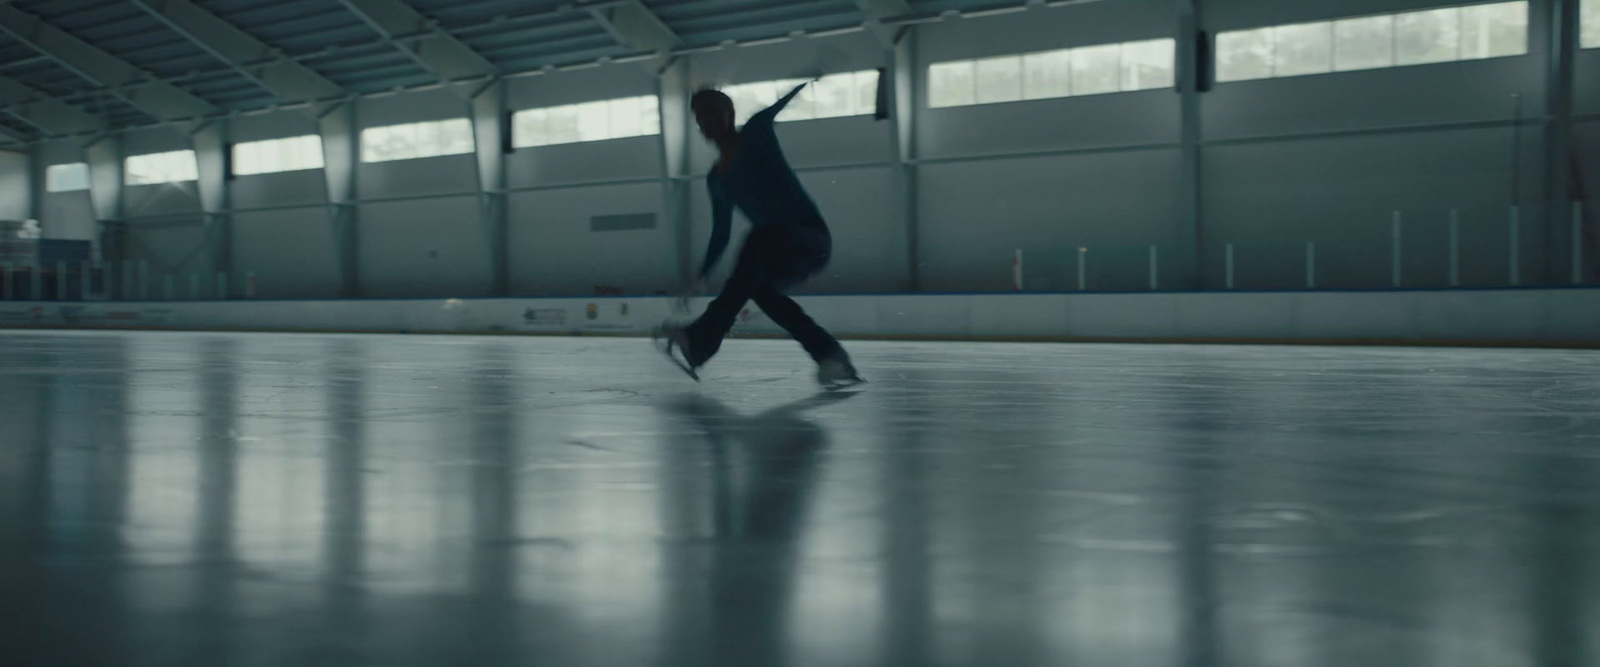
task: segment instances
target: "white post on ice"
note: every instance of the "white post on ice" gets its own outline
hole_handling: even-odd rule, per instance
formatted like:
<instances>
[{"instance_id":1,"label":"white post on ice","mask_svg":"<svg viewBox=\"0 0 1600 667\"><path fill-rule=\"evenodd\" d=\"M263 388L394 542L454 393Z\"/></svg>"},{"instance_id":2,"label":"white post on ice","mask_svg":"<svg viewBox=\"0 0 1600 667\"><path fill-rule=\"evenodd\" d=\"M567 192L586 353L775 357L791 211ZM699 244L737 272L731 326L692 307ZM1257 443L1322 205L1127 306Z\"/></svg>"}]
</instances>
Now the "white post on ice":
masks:
<instances>
[{"instance_id":1,"label":"white post on ice","mask_svg":"<svg viewBox=\"0 0 1600 667\"><path fill-rule=\"evenodd\" d=\"M1305 253L1306 261L1306 271L1305 276L1307 289L1315 289L1316 257L1315 241L1307 241Z\"/></svg>"},{"instance_id":2,"label":"white post on ice","mask_svg":"<svg viewBox=\"0 0 1600 667\"><path fill-rule=\"evenodd\" d=\"M1452 208L1450 212L1449 225L1449 286L1454 287L1459 286L1459 210Z\"/></svg>"},{"instance_id":3,"label":"white post on ice","mask_svg":"<svg viewBox=\"0 0 1600 667\"><path fill-rule=\"evenodd\" d=\"M1400 287L1402 283L1402 263L1401 254L1402 240L1401 236L1402 214L1397 209L1393 214L1391 229L1391 260L1392 286L1396 288Z\"/></svg>"},{"instance_id":4,"label":"white post on ice","mask_svg":"<svg viewBox=\"0 0 1600 667\"><path fill-rule=\"evenodd\" d=\"M1225 245L1225 288L1230 290L1234 288L1235 281L1234 278L1234 246L1231 242Z\"/></svg>"},{"instance_id":5,"label":"white post on ice","mask_svg":"<svg viewBox=\"0 0 1600 667\"><path fill-rule=\"evenodd\" d=\"M1510 208L1508 226L1508 280L1510 285L1515 286L1520 285L1520 207L1515 205Z\"/></svg>"},{"instance_id":6,"label":"white post on ice","mask_svg":"<svg viewBox=\"0 0 1600 667\"><path fill-rule=\"evenodd\" d=\"M1581 201L1574 201L1572 207L1571 234L1570 238L1571 252L1571 281L1573 285L1582 284L1582 231L1583 205Z\"/></svg>"},{"instance_id":7,"label":"white post on ice","mask_svg":"<svg viewBox=\"0 0 1600 667\"><path fill-rule=\"evenodd\" d=\"M1148 260L1149 270L1149 287L1151 291L1155 291L1159 289L1158 249L1156 245L1151 245L1148 252L1149 262Z\"/></svg>"},{"instance_id":8,"label":"white post on ice","mask_svg":"<svg viewBox=\"0 0 1600 667\"><path fill-rule=\"evenodd\" d=\"M1086 261L1088 248L1079 246L1077 258L1077 282L1079 291L1086 291Z\"/></svg>"}]
</instances>

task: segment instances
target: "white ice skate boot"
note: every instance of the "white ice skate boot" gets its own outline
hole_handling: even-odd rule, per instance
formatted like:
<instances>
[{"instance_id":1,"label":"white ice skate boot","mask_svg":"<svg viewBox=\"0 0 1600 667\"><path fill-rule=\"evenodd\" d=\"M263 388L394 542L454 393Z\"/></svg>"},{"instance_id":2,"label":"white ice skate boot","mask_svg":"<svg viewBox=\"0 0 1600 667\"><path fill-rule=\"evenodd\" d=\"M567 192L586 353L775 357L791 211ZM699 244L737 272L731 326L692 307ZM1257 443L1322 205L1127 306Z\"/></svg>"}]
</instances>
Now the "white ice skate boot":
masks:
<instances>
[{"instance_id":1,"label":"white ice skate boot","mask_svg":"<svg viewBox=\"0 0 1600 667\"><path fill-rule=\"evenodd\" d=\"M831 390L839 389L860 384L866 381L859 376L846 354L840 353L839 355L822 359L818 364L817 381L824 389Z\"/></svg>"}]
</instances>

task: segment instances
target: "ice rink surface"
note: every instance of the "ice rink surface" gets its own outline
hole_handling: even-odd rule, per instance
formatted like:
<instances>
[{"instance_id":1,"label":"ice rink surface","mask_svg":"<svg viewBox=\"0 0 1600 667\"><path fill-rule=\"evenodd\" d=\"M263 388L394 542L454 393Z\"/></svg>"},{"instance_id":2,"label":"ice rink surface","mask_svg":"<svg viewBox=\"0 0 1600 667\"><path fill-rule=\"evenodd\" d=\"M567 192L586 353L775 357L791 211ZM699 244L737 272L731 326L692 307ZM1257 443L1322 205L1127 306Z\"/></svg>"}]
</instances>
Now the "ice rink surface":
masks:
<instances>
[{"instance_id":1,"label":"ice rink surface","mask_svg":"<svg viewBox=\"0 0 1600 667\"><path fill-rule=\"evenodd\" d=\"M1600 351L849 342L867 384L857 392L818 394L806 356L790 341L729 341L697 387L641 339L26 331L0 333L0 652L14 665L542 665L816 665L1575 666L1600 664Z\"/></svg>"}]
</instances>

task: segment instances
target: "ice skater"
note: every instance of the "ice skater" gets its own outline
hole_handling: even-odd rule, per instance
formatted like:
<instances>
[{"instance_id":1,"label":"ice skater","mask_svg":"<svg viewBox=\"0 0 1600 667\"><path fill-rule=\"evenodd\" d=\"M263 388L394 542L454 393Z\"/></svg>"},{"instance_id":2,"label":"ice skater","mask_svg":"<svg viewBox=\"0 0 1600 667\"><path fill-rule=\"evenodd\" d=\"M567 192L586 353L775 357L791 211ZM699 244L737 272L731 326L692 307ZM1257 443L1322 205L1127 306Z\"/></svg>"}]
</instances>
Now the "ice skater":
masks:
<instances>
[{"instance_id":1,"label":"ice skater","mask_svg":"<svg viewBox=\"0 0 1600 667\"><path fill-rule=\"evenodd\" d=\"M823 269L830 260L832 244L830 232L820 212L785 159L774 131L774 118L807 84L800 84L769 107L751 116L741 129L735 129L735 108L728 95L713 89L700 90L691 98L691 108L702 135L717 147L720 157L706 178L714 217L710 242L696 281L704 281L728 244L734 206L739 208L752 225L733 271L720 292L699 318L687 325L664 324L659 332L669 356L676 349L686 370L692 377L718 350L744 304L752 299L770 319L785 329L817 363L817 381L825 387L834 388L862 382L843 347L784 293Z\"/></svg>"}]
</instances>

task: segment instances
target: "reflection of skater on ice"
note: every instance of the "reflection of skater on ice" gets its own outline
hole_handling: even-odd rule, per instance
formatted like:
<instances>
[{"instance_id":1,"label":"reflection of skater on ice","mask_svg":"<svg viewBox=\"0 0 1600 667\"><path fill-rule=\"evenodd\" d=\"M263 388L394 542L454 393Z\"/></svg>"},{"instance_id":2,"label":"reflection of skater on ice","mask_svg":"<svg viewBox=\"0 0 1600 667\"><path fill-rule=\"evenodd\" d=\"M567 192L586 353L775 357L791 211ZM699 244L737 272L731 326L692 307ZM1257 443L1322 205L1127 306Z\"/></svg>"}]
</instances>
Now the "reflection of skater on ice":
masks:
<instances>
[{"instance_id":1,"label":"reflection of skater on ice","mask_svg":"<svg viewBox=\"0 0 1600 667\"><path fill-rule=\"evenodd\" d=\"M729 96L710 88L696 93L690 103L701 133L718 147L720 158L707 177L713 213L713 227L708 250L696 280L703 281L717 262L729 241L733 207L738 207L752 224L734 269L718 295L699 318L686 326L664 325L661 332L670 355L674 347L682 357L680 362L691 375L715 354L747 301L754 301L771 321L784 328L818 364L817 380L825 386L841 386L861 382L842 345L783 293L825 268L830 258L832 243L827 225L782 154L773 126L776 115L805 87L803 83L766 109L753 115L741 130L734 127L735 109Z\"/></svg>"}]
</instances>

